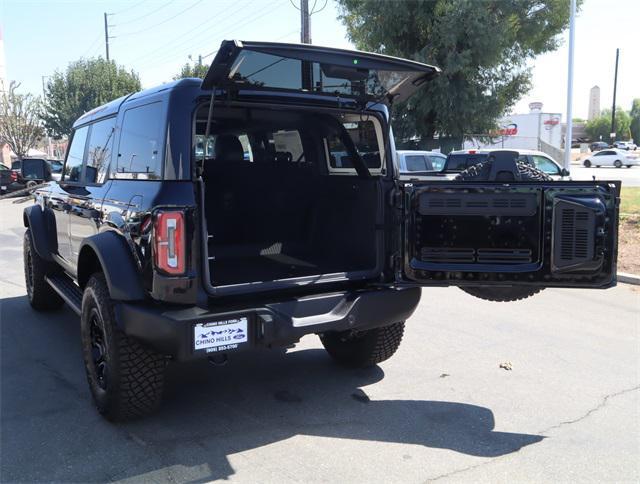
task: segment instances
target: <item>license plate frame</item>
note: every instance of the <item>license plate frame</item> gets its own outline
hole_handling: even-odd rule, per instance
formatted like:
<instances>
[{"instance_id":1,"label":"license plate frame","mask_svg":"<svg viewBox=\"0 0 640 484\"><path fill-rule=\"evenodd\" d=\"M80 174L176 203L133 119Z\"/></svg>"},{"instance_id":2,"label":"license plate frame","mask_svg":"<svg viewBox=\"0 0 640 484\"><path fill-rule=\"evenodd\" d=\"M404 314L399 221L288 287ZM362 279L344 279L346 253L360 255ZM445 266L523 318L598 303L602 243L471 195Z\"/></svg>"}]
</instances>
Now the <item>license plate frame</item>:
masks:
<instances>
[{"instance_id":1,"label":"license plate frame","mask_svg":"<svg viewBox=\"0 0 640 484\"><path fill-rule=\"evenodd\" d=\"M215 321L208 321L194 324L192 331L192 351L195 353L222 353L239 350L250 345L251 337L251 319L247 316L241 316Z\"/></svg>"}]
</instances>

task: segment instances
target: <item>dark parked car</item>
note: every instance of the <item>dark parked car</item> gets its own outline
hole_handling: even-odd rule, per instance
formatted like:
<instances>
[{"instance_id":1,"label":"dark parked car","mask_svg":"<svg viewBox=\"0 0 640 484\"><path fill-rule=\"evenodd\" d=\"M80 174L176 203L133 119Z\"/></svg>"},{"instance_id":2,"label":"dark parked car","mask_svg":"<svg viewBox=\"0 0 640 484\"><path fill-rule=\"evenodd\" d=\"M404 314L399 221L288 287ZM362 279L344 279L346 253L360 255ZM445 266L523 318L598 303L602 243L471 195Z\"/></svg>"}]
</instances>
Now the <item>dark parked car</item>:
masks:
<instances>
[{"instance_id":1,"label":"dark parked car","mask_svg":"<svg viewBox=\"0 0 640 484\"><path fill-rule=\"evenodd\" d=\"M610 148L608 144L604 142L595 142L590 144L590 150L593 152L595 152Z\"/></svg>"},{"instance_id":2,"label":"dark parked car","mask_svg":"<svg viewBox=\"0 0 640 484\"><path fill-rule=\"evenodd\" d=\"M5 165L0 163L0 195L6 194L10 189L11 185L15 182L16 176L9 167Z\"/></svg>"},{"instance_id":3,"label":"dark parked car","mask_svg":"<svg viewBox=\"0 0 640 484\"><path fill-rule=\"evenodd\" d=\"M52 179L52 169L48 160L41 158L25 158L23 159L12 162L12 170L16 175L15 185L17 188L34 187L39 184L53 180Z\"/></svg>"},{"instance_id":4,"label":"dark parked car","mask_svg":"<svg viewBox=\"0 0 640 484\"><path fill-rule=\"evenodd\" d=\"M41 312L67 303L80 317L81 343L89 386L98 410L111 421L146 414L160 404L166 363L207 358L219 364L236 352L290 345L306 335L317 334L331 357L343 366L372 366L392 356L401 342L405 324L419 302L422 287L455 285L483 299L506 301L528 297L547 287L607 288L615 285L619 182L554 182L534 168L517 163L513 152L496 153L480 170L462 171L463 181L401 181L395 164L388 105L403 101L439 74L435 67L394 57L308 45L223 41L204 80L184 79L117 99L82 116L74 125L61 180L36 190L36 203L25 210L24 264L28 299Z\"/></svg>"}]
</instances>

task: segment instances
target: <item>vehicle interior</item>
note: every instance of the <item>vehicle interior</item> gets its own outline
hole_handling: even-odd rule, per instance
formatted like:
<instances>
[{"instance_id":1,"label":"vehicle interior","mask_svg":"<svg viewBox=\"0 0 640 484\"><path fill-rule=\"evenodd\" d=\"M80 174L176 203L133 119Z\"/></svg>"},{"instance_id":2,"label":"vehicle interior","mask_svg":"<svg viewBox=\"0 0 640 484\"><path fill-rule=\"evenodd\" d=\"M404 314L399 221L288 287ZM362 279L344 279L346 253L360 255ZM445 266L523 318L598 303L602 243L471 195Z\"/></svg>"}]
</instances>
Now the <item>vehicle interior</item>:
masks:
<instances>
[{"instance_id":1,"label":"vehicle interior","mask_svg":"<svg viewBox=\"0 0 640 484\"><path fill-rule=\"evenodd\" d=\"M216 107L210 123L209 136L205 137L209 105L197 109L194 158L202 179L210 278L214 287L341 273L346 279L363 279L376 274L378 252L376 231L382 200L380 177L384 172L382 130L376 117L360 114L332 114L293 109Z\"/></svg>"}]
</instances>

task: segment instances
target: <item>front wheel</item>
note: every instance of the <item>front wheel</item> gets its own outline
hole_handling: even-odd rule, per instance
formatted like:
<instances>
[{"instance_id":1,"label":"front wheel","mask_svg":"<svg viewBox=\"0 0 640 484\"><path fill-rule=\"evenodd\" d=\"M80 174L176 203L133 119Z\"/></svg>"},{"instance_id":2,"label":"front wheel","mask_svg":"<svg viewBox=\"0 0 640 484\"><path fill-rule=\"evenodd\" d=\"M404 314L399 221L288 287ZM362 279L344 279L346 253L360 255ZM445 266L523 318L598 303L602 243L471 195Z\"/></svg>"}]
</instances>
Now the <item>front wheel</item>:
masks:
<instances>
[{"instance_id":1,"label":"front wheel","mask_svg":"<svg viewBox=\"0 0 640 484\"><path fill-rule=\"evenodd\" d=\"M591 167L591 162L589 160L585 160L583 163L584 167L588 168Z\"/></svg>"},{"instance_id":2,"label":"front wheel","mask_svg":"<svg viewBox=\"0 0 640 484\"><path fill-rule=\"evenodd\" d=\"M113 305L103 273L96 273L89 280L83 294L81 318L81 334L82 350L86 373L92 396L98 411L110 421L121 421L145 415L155 410L161 401L164 381L165 359L160 355L142 345L137 341L129 337L117 328Z\"/></svg>"},{"instance_id":3,"label":"front wheel","mask_svg":"<svg viewBox=\"0 0 640 484\"><path fill-rule=\"evenodd\" d=\"M622 166L622 162L620 160L616 160L614 163L614 166L617 168L621 168Z\"/></svg>"},{"instance_id":4,"label":"front wheel","mask_svg":"<svg viewBox=\"0 0 640 484\"><path fill-rule=\"evenodd\" d=\"M363 331L354 331L328 332L320 335L321 342L333 360L340 364L348 367L361 368L373 366L388 359L397 351L403 336L405 323L403 321L381 327Z\"/></svg>"},{"instance_id":5,"label":"front wheel","mask_svg":"<svg viewBox=\"0 0 640 484\"><path fill-rule=\"evenodd\" d=\"M59 308L64 304L64 300L55 292L45 279L45 276L51 275L60 270L56 264L45 260L39 256L34 247L31 229L26 229L23 240L23 256L25 280L27 295L30 305L35 309L39 311L45 311Z\"/></svg>"}]
</instances>

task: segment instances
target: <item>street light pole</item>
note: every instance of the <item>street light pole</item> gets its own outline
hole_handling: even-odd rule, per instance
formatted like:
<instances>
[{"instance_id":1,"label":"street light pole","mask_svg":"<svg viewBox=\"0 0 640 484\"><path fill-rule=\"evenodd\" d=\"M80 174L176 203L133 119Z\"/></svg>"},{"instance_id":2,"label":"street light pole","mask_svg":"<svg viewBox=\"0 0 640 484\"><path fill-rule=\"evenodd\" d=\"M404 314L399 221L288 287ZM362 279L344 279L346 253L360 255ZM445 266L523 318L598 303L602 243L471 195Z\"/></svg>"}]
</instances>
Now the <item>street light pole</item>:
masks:
<instances>
[{"instance_id":1,"label":"street light pole","mask_svg":"<svg viewBox=\"0 0 640 484\"><path fill-rule=\"evenodd\" d=\"M619 47L616 50L616 56L615 69L614 80L613 101L612 110L611 129L610 133L611 139L611 144L613 144L615 140L616 136L615 114L616 110L616 104L617 82L618 71L619 51Z\"/></svg>"},{"instance_id":2,"label":"street light pole","mask_svg":"<svg viewBox=\"0 0 640 484\"><path fill-rule=\"evenodd\" d=\"M569 171L571 159L572 131L572 111L573 89L574 54L575 30L576 0L571 0L570 22L569 35L569 48L568 71L567 102L567 116L565 138L564 147L565 149L564 154L563 167Z\"/></svg>"}]
</instances>

